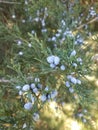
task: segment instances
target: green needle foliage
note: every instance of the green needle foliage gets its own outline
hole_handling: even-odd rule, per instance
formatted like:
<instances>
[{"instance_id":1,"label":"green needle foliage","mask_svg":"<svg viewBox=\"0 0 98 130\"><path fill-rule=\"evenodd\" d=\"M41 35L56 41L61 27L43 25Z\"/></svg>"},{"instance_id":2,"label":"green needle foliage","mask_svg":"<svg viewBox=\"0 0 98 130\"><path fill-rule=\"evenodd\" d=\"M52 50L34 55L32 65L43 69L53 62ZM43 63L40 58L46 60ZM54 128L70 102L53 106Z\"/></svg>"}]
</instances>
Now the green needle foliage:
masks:
<instances>
[{"instance_id":1,"label":"green needle foliage","mask_svg":"<svg viewBox=\"0 0 98 130\"><path fill-rule=\"evenodd\" d=\"M15 0L17 1L1 1L0 8L1 12L0 21L0 66L1 70L0 73L0 77L5 79L1 79L0 100L1 98L0 107L1 105L0 114L0 130L23 130L21 129L30 130L38 130L43 120L44 107L49 105L49 103L54 102L59 106L67 117L70 116L65 112L62 104L69 104L73 105L71 117L72 118L87 125L87 130L94 129L92 125L89 125L92 119L92 115L90 113L92 104L96 103L94 92L97 89L87 80L86 75L89 75L92 71L92 62L91 58L92 56L91 49L87 47L86 41L90 39L93 34L91 26L89 26L98 16L97 6L98 2L92 4L88 1L86 1L86 5L84 5L82 0L71 0L67 1L57 0L19 0L21 1ZM60 130L60 126L58 126L54 121L54 126L47 126L46 130L47 129L55 130ZM58 123L62 125L63 119ZM57 110L56 106L54 110ZM46 120L49 121L48 117ZM89 54L87 53L89 50Z\"/></svg>"}]
</instances>

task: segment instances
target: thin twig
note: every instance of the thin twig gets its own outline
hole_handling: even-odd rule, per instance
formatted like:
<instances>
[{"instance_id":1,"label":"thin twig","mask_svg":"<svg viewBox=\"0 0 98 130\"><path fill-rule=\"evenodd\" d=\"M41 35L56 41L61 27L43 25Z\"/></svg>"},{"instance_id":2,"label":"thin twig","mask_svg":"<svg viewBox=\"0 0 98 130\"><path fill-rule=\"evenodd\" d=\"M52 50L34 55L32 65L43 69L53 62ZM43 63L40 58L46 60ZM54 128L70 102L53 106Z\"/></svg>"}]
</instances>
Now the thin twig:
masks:
<instances>
[{"instance_id":1,"label":"thin twig","mask_svg":"<svg viewBox=\"0 0 98 130\"><path fill-rule=\"evenodd\" d=\"M0 83L10 83L11 81L12 80L0 79Z\"/></svg>"},{"instance_id":2,"label":"thin twig","mask_svg":"<svg viewBox=\"0 0 98 130\"><path fill-rule=\"evenodd\" d=\"M95 18L88 22L79 26L80 27L77 27L78 30L82 28L86 25L90 24L98 20L98 17L95 17Z\"/></svg>"},{"instance_id":3,"label":"thin twig","mask_svg":"<svg viewBox=\"0 0 98 130\"><path fill-rule=\"evenodd\" d=\"M16 81L12 79L8 80L4 78L1 78L0 81L0 83L9 83L14 82ZM33 77L29 76L30 77L27 77L28 82L29 80L33 80Z\"/></svg>"},{"instance_id":4,"label":"thin twig","mask_svg":"<svg viewBox=\"0 0 98 130\"><path fill-rule=\"evenodd\" d=\"M14 2L4 1L0 0L0 3L9 4L21 4L18 2Z\"/></svg>"}]
</instances>

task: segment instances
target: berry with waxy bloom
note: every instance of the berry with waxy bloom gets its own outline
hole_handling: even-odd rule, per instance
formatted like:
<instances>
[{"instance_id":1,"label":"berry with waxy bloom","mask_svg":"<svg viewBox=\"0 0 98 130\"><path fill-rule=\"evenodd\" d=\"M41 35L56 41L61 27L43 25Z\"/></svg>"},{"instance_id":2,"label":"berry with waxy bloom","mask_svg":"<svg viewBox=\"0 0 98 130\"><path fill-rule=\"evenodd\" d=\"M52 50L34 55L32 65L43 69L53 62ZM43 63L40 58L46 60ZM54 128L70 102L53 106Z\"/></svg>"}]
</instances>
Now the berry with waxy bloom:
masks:
<instances>
[{"instance_id":1,"label":"berry with waxy bloom","mask_svg":"<svg viewBox=\"0 0 98 130\"><path fill-rule=\"evenodd\" d=\"M23 91L27 91L30 90L30 86L27 84L25 84L22 89Z\"/></svg>"},{"instance_id":2,"label":"berry with waxy bloom","mask_svg":"<svg viewBox=\"0 0 98 130\"><path fill-rule=\"evenodd\" d=\"M31 102L27 102L26 104L25 102L24 108L27 110L31 110L33 106Z\"/></svg>"}]
</instances>

